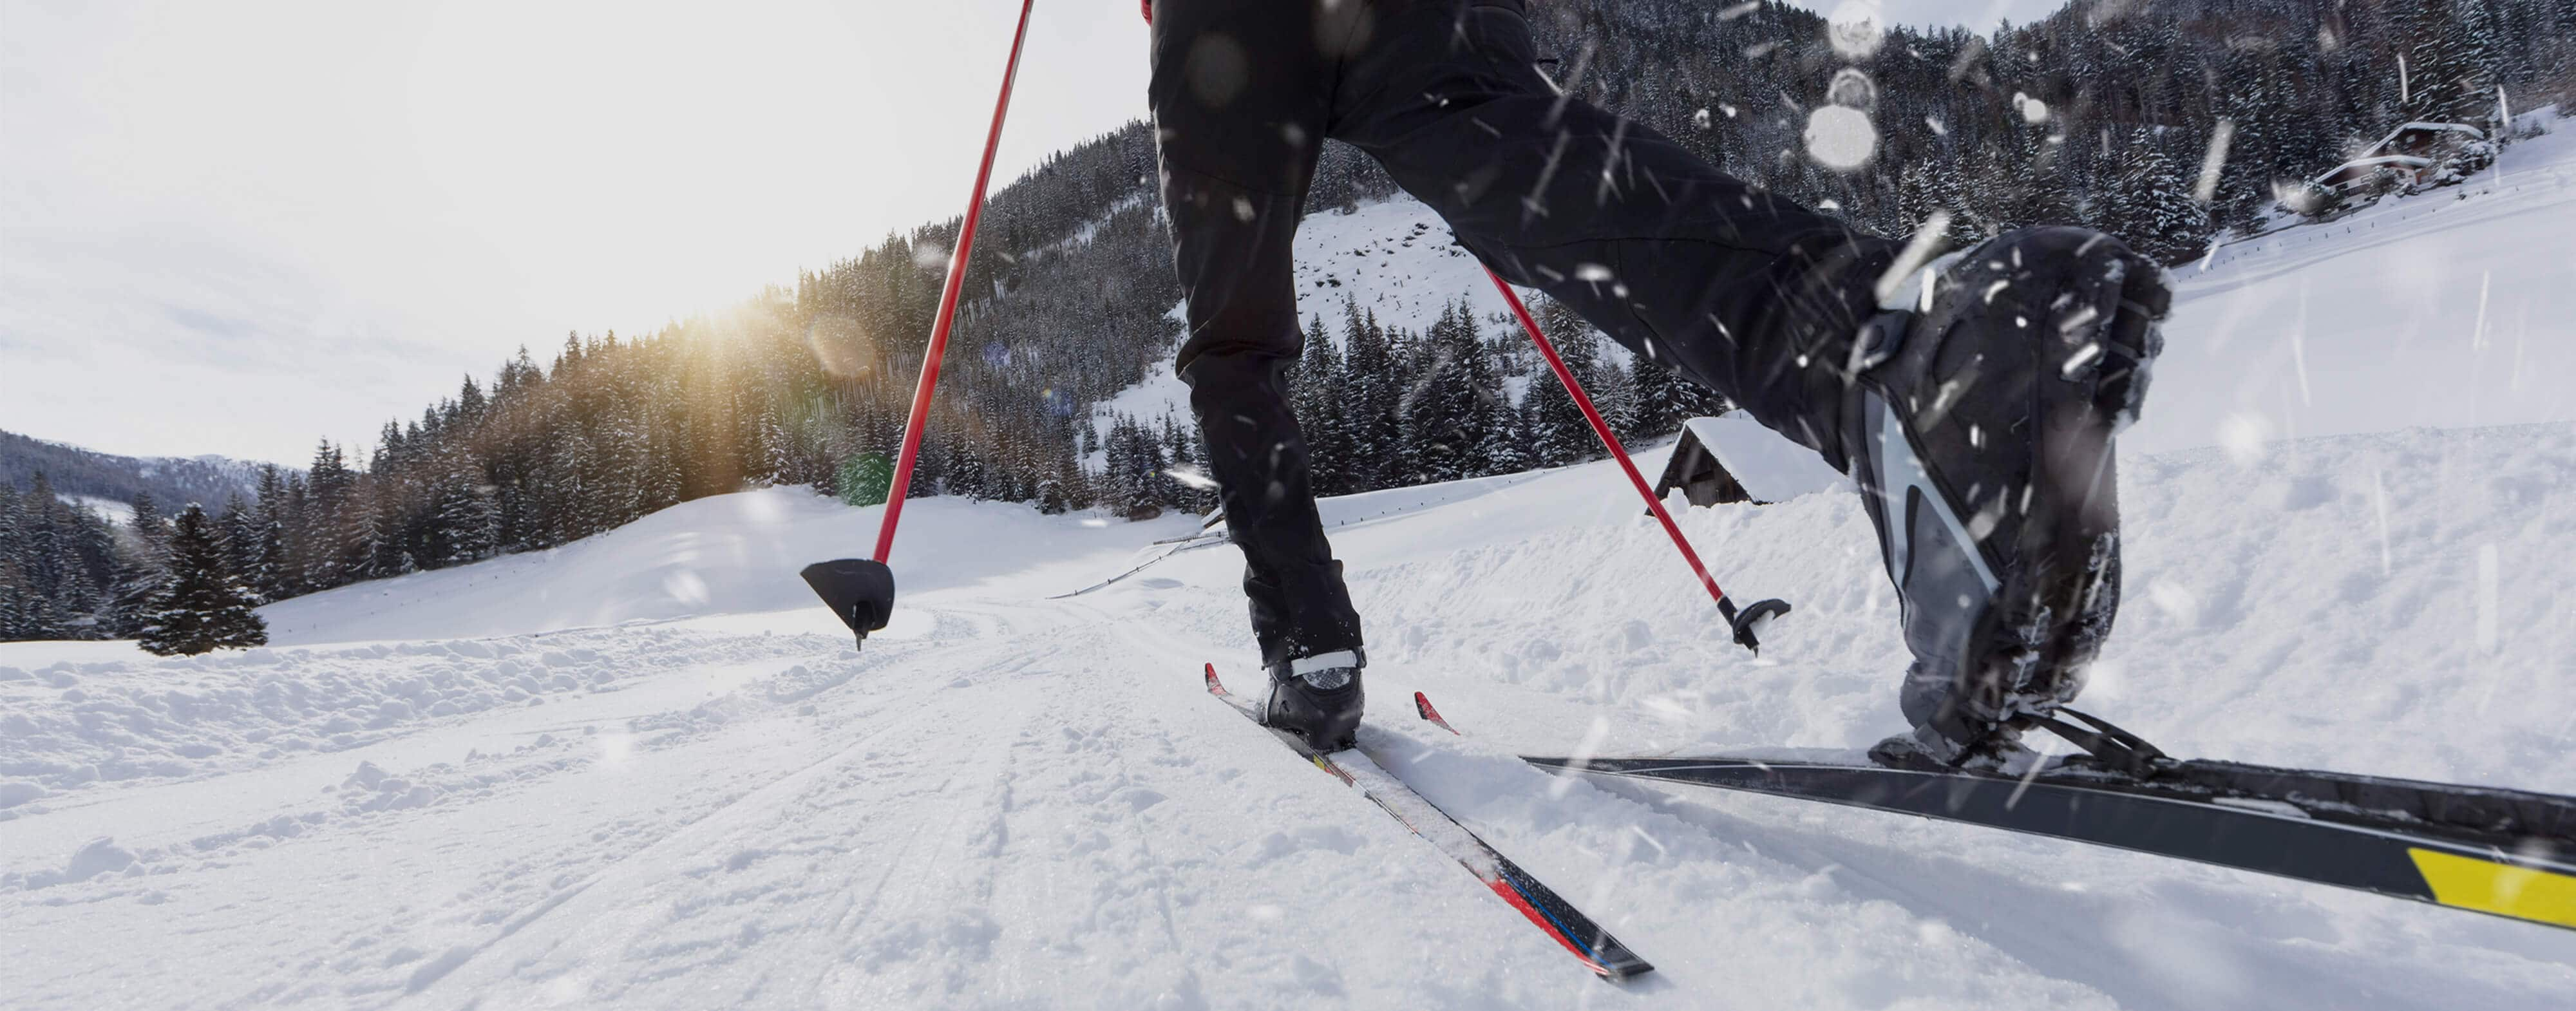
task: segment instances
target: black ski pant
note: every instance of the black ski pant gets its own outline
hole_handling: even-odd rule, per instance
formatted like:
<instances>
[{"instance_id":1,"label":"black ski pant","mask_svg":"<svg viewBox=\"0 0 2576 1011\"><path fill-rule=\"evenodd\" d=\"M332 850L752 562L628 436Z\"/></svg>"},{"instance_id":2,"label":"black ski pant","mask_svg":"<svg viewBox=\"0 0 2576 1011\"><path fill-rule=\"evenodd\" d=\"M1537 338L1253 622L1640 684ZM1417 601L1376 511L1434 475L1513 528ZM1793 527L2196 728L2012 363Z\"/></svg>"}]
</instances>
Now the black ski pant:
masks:
<instances>
[{"instance_id":1,"label":"black ski pant","mask_svg":"<svg viewBox=\"0 0 2576 1011\"><path fill-rule=\"evenodd\" d=\"M1522 0L1153 0L1151 93L1163 190L1189 331L1175 362L1204 435L1232 539L1244 550L1252 622L1267 664L1361 645L1360 625L1312 502L1307 449L1288 403L1285 374L1302 349L1292 270L1292 241L1323 138L1342 140L1372 155L1399 185L1442 215L1462 244L1510 282L1546 291L1628 348L1715 390L1768 426L1842 463L1833 433L1847 343L1873 306L1872 287L1894 257L1893 245L1732 178L1660 133L1562 94L1539 70Z\"/></svg>"}]
</instances>

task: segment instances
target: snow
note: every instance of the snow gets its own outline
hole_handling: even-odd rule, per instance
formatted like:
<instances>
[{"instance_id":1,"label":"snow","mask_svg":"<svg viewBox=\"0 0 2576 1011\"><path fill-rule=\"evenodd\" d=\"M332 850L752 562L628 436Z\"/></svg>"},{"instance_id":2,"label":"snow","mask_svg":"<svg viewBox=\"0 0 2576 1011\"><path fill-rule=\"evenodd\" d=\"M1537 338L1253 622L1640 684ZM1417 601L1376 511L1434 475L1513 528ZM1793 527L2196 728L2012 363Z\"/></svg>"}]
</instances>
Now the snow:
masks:
<instances>
[{"instance_id":1,"label":"snow","mask_svg":"<svg viewBox=\"0 0 2576 1011\"><path fill-rule=\"evenodd\" d=\"M555 551L345 588L267 607L276 646L190 658L152 658L123 643L0 644L0 1004L12 1008L905 1007L2442 1008L2555 1006L2576 989L2576 941L2547 928L2125 852L1770 798L1554 780L1512 753L1860 747L1898 728L1896 611L1858 502L1838 493L1680 512L1679 523L1730 590L1794 603L1755 658L1742 651L1609 463L1325 502L1370 638L1370 690L1389 766L1661 967L1639 986L1605 987L1436 851L1203 694L1197 665L1253 679L1236 554L1178 551L1118 582L1059 601L1196 528L1189 516L1136 525L934 498L910 503L893 562L903 590L896 622L859 651L794 575L804 563L863 551L878 513L783 489L703 499ZM2386 203L2362 216L2222 250L2208 272L2186 272L2165 369L2122 459L2128 606L2083 701L2178 754L2576 793L2576 424L2543 385L2568 371L2570 150L2557 134L2507 149L2503 183ZM1408 252L1343 261L1384 319L1428 310L1482 278L1422 238ZM1308 226L1347 249L1400 247L1419 206L1388 203ZM1464 738L1413 722L1403 699L1425 689Z\"/></svg>"},{"instance_id":2,"label":"snow","mask_svg":"<svg viewBox=\"0 0 2576 1011\"><path fill-rule=\"evenodd\" d=\"M290 644L192 659L153 659L109 643L0 645L0 912L28 970L8 984L12 1007L88 1007L112 978L120 1006L1257 1006L1558 1007L1611 999L1676 1006L2264 1007L2293 992L2327 1005L2538 1007L2576 982L2576 946L2542 928L2113 851L1790 802L1565 783L1520 766L1509 751L1859 746L1894 728L1895 616L1856 502L1826 493L1771 506L1685 510L1681 522L1730 587L1796 603L1756 660L1738 650L1607 463L1328 502L1372 640L1372 690L1403 774L1663 968L1631 995L1602 988L1442 856L1203 697L1198 662L1253 678L1231 551L1185 551L1091 595L1047 602L1189 521L1105 525L935 499L912 503L896 559L904 613L860 653L793 579L794 564L844 549L873 513L782 490L698 501L540 559L508 559L295 601ZM2127 460L2131 606L2086 699L2177 752L2560 791L2574 789L2576 573L2558 564L2576 530L2576 424L2394 432L2276 444L2250 466L2212 449ZM1399 701L1425 688L1468 737L1422 732ZM680 552L711 590L695 604L662 589Z\"/></svg>"},{"instance_id":3,"label":"snow","mask_svg":"<svg viewBox=\"0 0 2576 1011\"><path fill-rule=\"evenodd\" d=\"M2566 420L2575 417L2562 378L2576 372L2576 285L2569 284L2576 251L2576 124L2556 119L2549 134L2504 148L2495 168L2462 185L2387 201L2329 223L2293 227L2220 248L2207 263L2177 268L2176 303L2144 418L2122 438L2124 446L2151 451L2419 426L2471 426Z\"/></svg>"},{"instance_id":4,"label":"snow","mask_svg":"<svg viewBox=\"0 0 2576 1011\"><path fill-rule=\"evenodd\" d=\"M285 645L362 640L505 636L697 617L786 612L784 629L828 631L842 628L828 612L815 611L813 593L797 574L806 563L832 558L864 556L873 547L881 509L852 510L803 489L772 489L687 502L620 528L550 550L345 587L262 608L274 643ZM1028 558L1017 546L1051 541L1050 552L1125 552L1135 531L1103 525L1067 527L1020 504L966 502L941 498L908 503L894 551L904 593L1027 577ZM940 565L902 565L913 553L965 540L981 549L942 555ZM1169 535L1184 528L1148 525Z\"/></svg>"},{"instance_id":5,"label":"snow","mask_svg":"<svg viewBox=\"0 0 2576 1011\"><path fill-rule=\"evenodd\" d=\"M2431 158L2405 155L2386 155L2357 158L2346 162L2320 174L2312 181L2322 183L2343 170L2350 168L2386 165L2419 168L2432 164Z\"/></svg>"},{"instance_id":6,"label":"snow","mask_svg":"<svg viewBox=\"0 0 2576 1011\"><path fill-rule=\"evenodd\" d=\"M121 526L130 524L135 510L130 503L107 497L88 495L60 495L61 500L69 504L88 509L98 514L111 524Z\"/></svg>"}]
</instances>

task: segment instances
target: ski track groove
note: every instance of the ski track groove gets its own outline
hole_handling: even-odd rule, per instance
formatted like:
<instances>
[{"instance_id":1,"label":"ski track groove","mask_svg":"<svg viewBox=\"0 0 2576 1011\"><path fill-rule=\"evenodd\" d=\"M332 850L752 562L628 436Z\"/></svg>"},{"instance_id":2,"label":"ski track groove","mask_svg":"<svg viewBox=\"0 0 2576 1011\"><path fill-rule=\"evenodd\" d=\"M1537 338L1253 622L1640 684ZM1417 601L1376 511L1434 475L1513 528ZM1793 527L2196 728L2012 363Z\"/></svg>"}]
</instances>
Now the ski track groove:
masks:
<instances>
[{"instance_id":1,"label":"ski track groove","mask_svg":"<svg viewBox=\"0 0 2576 1011\"><path fill-rule=\"evenodd\" d=\"M583 882L543 899L484 943L473 946L466 956L423 978L417 975L407 988L407 994L420 994L472 960L483 956L531 924L599 884L606 882L639 859L680 843L682 838L748 804L787 789L790 782L803 780L823 767L839 764L871 740L906 725L901 721L882 726L837 752L779 777L770 783L724 801L696 817L675 825L651 842L615 858L608 865L592 872ZM534 960L522 957L513 967L528 965Z\"/></svg>"},{"instance_id":2,"label":"ski track groove","mask_svg":"<svg viewBox=\"0 0 2576 1011\"><path fill-rule=\"evenodd\" d=\"M870 709L842 722L869 728L861 735L824 756L733 797L687 821L667 828L653 841L622 854L588 874L582 882L545 897L481 943L454 947L417 973L405 989L403 1002L435 1001L442 985L470 966L506 963L506 968L485 971L517 975L569 945L577 945L599 930L622 925L615 909L581 913L582 924L566 928L568 936L547 940L513 940L529 927L551 917L591 892L627 894L650 888L602 887L657 873L656 859L677 847L705 851L734 836L727 823L750 820L761 809L774 808L814 792L818 781L851 763L862 749L889 736L915 727L935 711L912 704L949 687L944 684L923 685L894 699L874 698ZM954 613L942 611L931 636L888 652L898 656L943 645L954 647L947 633L954 631L973 638L1003 622L957 622ZM826 662L861 663L885 656L882 652L873 657L841 658ZM896 665L872 661L871 669L882 670ZM890 864L878 887L901 865ZM1007 655L1017 651L1006 647L987 647ZM634 905L630 900L614 898L602 901Z\"/></svg>"}]
</instances>

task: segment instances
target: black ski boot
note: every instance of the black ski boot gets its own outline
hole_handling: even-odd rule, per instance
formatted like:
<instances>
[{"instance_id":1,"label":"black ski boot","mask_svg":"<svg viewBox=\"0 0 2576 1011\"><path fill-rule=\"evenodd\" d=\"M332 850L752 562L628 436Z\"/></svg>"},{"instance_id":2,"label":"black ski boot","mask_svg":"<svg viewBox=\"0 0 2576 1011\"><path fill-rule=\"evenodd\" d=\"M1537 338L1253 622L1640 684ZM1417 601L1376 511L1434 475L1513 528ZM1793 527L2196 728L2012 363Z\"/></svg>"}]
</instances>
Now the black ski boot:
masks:
<instances>
[{"instance_id":1,"label":"black ski boot","mask_svg":"<svg viewBox=\"0 0 2576 1011\"><path fill-rule=\"evenodd\" d=\"M2119 596L2119 552L2113 436L2138 416L2170 298L2163 271L2109 236L2083 229L2056 227L2017 230L1927 266L1863 328L1851 351L1838 433L1900 599L1905 640L1914 657L1900 695L1903 712L1916 728L1871 750L1887 764L2011 765L2019 753L2016 721L2048 715L2080 691L2082 674L2111 627Z\"/></svg>"},{"instance_id":2,"label":"black ski boot","mask_svg":"<svg viewBox=\"0 0 2576 1011\"><path fill-rule=\"evenodd\" d=\"M1270 692L1263 706L1263 725L1295 733L1318 751L1332 751L1352 747L1364 704L1361 675L1365 657L1356 650L1344 650L1285 662L1268 668Z\"/></svg>"}]
</instances>

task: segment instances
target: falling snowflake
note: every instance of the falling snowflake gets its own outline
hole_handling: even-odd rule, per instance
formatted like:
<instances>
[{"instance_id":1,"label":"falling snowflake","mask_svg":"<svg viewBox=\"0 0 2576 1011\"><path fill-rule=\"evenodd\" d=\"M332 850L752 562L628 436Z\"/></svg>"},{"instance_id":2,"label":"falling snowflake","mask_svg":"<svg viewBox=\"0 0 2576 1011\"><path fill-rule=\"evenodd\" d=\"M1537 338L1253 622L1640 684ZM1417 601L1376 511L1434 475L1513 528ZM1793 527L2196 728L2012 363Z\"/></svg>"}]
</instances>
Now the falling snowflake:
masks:
<instances>
[{"instance_id":1,"label":"falling snowflake","mask_svg":"<svg viewBox=\"0 0 2576 1011\"><path fill-rule=\"evenodd\" d=\"M1804 135L1808 155L1818 163L1837 171L1846 172L1856 170L1868 162L1874 153L1878 137L1870 117L1861 110L1839 105L1823 105L1810 112Z\"/></svg>"},{"instance_id":2,"label":"falling snowflake","mask_svg":"<svg viewBox=\"0 0 2576 1011\"><path fill-rule=\"evenodd\" d=\"M1868 111L1876 109L1877 91L1874 83L1868 75L1857 69L1847 67L1838 71L1830 81L1826 94L1827 100L1833 104Z\"/></svg>"},{"instance_id":3,"label":"falling snowflake","mask_svg":"<svg viewBox=\"0 0 2576 1011\"><path fill-rule=\"evenodd\" d=\"M2026 122L2032 125L2044 124L2048 119L2051 112L2046 102L2016 91L2013 97L2013 103Z\"/></svg>"},{"instance_id":4,"label":"falling snowflake","mask_svg":"<svg viewBox=\"0 0 2576 1011\"><path fill-rule=\"evenodd\" d=\"M1846 59L1858 61L1873 57L1885 41L1885 20L1878 0L1845 0L1828 17L1828 35L1833 48Z\"/></svg>"}]
</instances>

